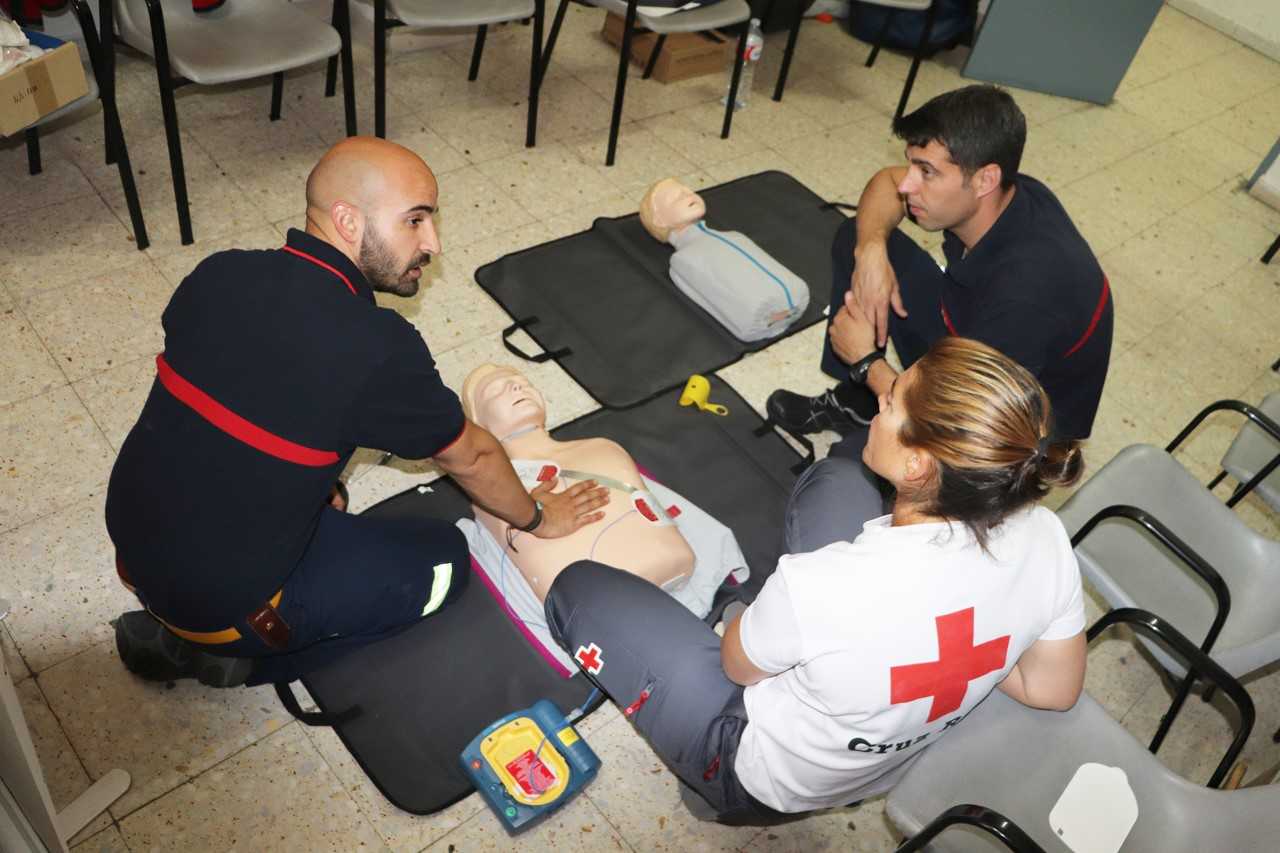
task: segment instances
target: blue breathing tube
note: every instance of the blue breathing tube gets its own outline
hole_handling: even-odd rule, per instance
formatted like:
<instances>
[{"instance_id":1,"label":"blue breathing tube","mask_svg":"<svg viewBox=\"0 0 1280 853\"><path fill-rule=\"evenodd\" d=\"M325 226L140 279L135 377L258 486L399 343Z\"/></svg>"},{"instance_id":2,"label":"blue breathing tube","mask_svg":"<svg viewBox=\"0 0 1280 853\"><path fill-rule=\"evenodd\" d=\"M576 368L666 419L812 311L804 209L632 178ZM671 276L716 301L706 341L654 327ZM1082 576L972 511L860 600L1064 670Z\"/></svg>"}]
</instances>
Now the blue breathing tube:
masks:
<instances>
[{"instance_id":1,"label":"blue breathing tube","mask_svg":"<svg viewBox=\"0 0 1280 853\"><path fill-rule=\"evenodd\" d=\"M703 221L699 221L696 226L704 233L728 246L740 254L782 288L789 309L794 309L795 305L788 287L781 279L770 271L748 252L719 233L713 232L708 229Z\"/></svg>"}]
</instances>

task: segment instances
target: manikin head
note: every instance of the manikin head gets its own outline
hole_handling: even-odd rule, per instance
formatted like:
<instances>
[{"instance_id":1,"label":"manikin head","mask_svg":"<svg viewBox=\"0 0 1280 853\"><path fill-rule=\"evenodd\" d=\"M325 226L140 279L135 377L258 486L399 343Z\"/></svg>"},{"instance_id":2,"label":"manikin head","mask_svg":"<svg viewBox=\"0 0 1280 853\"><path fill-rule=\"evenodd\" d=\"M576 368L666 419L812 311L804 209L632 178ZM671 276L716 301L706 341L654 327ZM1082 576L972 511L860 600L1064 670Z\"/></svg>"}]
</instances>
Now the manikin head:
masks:
<instances>
[{"instance_id":1,"label":"manikin head","mask_svg":"<svg viewBox=\"0 0 1280 853\"><path fill-rule=\"evenodd\" d=\"M703 218L706 213L705 203L699 195L673 178L667 178L656 183L647 192L641 202L639 212L641 223L652 237L666 243L672 233L678 233Z\"/></svg>"},{"instance_id":2,"label":"manikin head","mask_svg":"<svg viewBox=\"0 0 1280 853\"><path fill-rule=\"evenodd\" d=\"M915 111L894 121L893 132L906 143L907 171L897 190L905 198L911 215L922 228L931 231L949 229L965 240L965 225L981 213L983 206L998 205L1013 183L1019 167L1026 136L1025 116L1008 93L989 85L972 85L936 96Z\"/></svg>"},{"instance_id":3,"label":"manikin head","mask_svg":"<svg viewBox=\"0 0 1280 853\"><path fill-rule=\"evenodd\" d=\"M473 370L465 379L460 397L465 413L470 420L487 430L501 441L529 428L545 428L546 422L545 400L527 378L514 368L491 364L483 364Z\"/></svg>"},{"instance_id":4,"label":"manikin head","mask_svg":"<svg viewBox=\"0 0 1280 853\"><path fill-rule=\"evenodd\" d=\"M432 171L416 153L402 146L374 137L350 137L332 147L313 169L307 180L307 232L328 241L354 261L373 289L410 297L418 291L421 268L442 249L433 218L438 205L438 186Z\"/></svg>"}]
</instances>

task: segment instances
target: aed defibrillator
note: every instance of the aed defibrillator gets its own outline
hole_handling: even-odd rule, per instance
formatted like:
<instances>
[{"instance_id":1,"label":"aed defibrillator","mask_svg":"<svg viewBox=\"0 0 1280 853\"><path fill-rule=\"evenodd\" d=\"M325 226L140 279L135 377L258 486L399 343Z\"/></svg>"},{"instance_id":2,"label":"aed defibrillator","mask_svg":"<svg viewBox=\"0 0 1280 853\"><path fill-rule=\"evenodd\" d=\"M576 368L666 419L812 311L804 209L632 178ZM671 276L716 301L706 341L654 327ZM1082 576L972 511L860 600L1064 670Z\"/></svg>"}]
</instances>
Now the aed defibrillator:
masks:
<instances>
[{"instance_id":1,"label":"aed defibrillator","mask_svg":"<svg viewBox=\"0 0 1280 853\"><path fill-rule=\"evenodd\" d=\"M462 768L510 835L514 835L536 824L570 801L596 776L602 763L569 721L550 701L542 699L529 708L506 715L482 730L460 754Z\"/></svg>"}]
</instances>

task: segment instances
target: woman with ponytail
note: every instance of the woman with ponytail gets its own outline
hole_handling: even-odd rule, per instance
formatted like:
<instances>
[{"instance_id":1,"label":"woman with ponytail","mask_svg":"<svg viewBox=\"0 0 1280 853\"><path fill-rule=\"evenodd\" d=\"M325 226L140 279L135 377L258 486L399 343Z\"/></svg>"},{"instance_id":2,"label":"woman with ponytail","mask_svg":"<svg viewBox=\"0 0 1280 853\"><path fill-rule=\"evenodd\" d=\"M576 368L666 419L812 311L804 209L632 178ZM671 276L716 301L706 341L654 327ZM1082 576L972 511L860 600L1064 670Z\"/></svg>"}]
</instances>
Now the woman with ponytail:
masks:
<instances>
[{"instance_id":1,"label":"woman with ponytail","mask_svg":"<svg viewBox=\"0 0 1280 853\"><path fill-rule=\"evenodd\" d=\"M555 580L545 604L553 636L578 658L686 785L685 804L727 823L772 823L809 810L841 805L888 791L919 753L955 727L995 687L1030 707L1066 711L1080 695L1085 668L1084 607L1079 573L1068 536L1054 512L1035 505L1051 488L1075 482L1084 465L1077 443L1055 440L1049 399L1031 373L984 343L950 336L939 341L881 396L862 461L895 489L890 513L882 514L882 496L851 460L827 458L801 476L787 511L789 551L742 617L727 622L723 640L643 581L596 563L575 563Z\"/></svg>"}]
</instances>

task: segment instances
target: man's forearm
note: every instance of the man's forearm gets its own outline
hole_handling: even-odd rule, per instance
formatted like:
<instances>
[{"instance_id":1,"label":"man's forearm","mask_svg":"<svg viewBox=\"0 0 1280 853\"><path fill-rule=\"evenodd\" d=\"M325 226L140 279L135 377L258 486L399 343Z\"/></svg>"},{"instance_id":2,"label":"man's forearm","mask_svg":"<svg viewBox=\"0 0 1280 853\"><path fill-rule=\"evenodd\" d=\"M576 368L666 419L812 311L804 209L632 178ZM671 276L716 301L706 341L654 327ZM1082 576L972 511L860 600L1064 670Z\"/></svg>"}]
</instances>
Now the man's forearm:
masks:
<instances>
[{"instance_id":1,"label":"man's forearm","mask_svg":"<svg viewBox=\"0 0 1280 853\"><path fill-rule=\"evenodd\" d=\"M856 227L857 237L855 256L862 249L873 246L883 248L886 244L889 236L904 218L903 204L897 189L896 176L900 169L893 167L886 167L875 174L864 188L858 204Z\"/></svg>"},{"instance_id":2,"label":"man's forearm","mask_svg":"<svg viewBox=\"0 0 1280 853\"><path fill-rule=\"evenodd\" d=\"M513 469L501 445L491 434L479 427L473 425L468 428L476 431L473 438L474 454L465 462L449 465L438 459L437 463L472 498L473 502L500 518L515 526L525 526L534 516L534 503Z\"/></svg>"}]
</instances>

